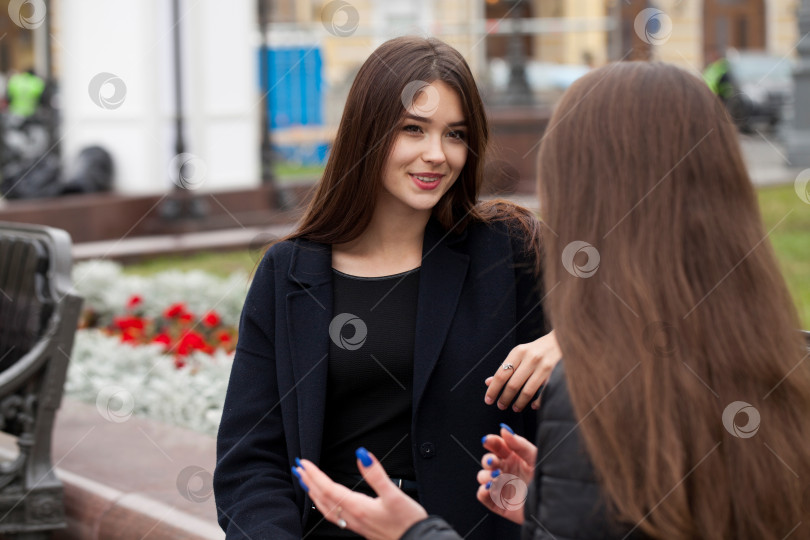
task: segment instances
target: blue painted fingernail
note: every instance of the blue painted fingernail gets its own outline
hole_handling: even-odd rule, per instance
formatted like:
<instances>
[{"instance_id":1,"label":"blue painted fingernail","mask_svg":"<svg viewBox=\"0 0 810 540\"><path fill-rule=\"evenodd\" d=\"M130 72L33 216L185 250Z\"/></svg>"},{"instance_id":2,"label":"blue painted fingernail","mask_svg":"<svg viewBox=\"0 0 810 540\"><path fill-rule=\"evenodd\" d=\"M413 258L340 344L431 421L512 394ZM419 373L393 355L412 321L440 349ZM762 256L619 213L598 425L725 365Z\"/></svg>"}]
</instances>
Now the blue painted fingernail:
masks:
<instances>
[{"instance_id":1,"label":"blue painted fingernail","mask_svg":"<svg viewBox=\"0 0 810 540\"><path fill-rule=\"evenodd\" d=\"M305 468L298 457L296 457L295 460L297 466L305 470Z\"/></svg>"},{"instance_id":2,"label":"blue painted fingernail","mask_svg":"<svg viewBox=\"0 0 810 540\"><path fill-rule=\"evenodd\" d=\"M485 484L485 489L489 490L491 486L492 482L490 481L491 482L487 482L486 486Z\"/></svg>"},{"instance_id":3,"label":"blue painted fingernail","mask_svg":"<svg viewBox=\"0 0 810 540\"><path fill-rule=\"evenodd\" d=\"M492 464L494 460L491 456L487 461L487 465L492 465Z\"/></svg>"},{"instance_id":4,"label":"blue painted fingernail","mask_svg":"<svg viewBox=\"0 0 810 540\"><path fill-rule=\"evenodd\" d=\"M485 444L487 439L487 435L483 436L481 440L481 444L483 445Z\"/></svg>"},{"instance_id":5,"label":"blue painted fingernail","mask_svg":"<svg viewBox=\"0 0 810 540\"><path fill-rule=\"evenodd\" d=\"M371 466L373 462L367 450L363 447L359 447L356 451L356 456L358 460L360 460L361 464L365 467Z\"/></svg>"},{"instance_id":6,"label":"blue painted fingernail","mask_svg":"<svg viewBox=\"0 0 810 540\"><path fill-rule=\"evenodd\" d=\"M491 478L495 478L498 477L501 473L500 469L493 471L491 475L493 477Z\"/></svg>"},{"instance_id":7,"label":"blue painted fingernail","mask_svg":"<svg viewBox=\"0 0 810 540\"><path fill-rule=\"evenodd\" d=\"M504 429L511 434L514 435L515 433L512 428L507 425L501 422L500 427Z\"/></svg>"},{"instance_id":8,"label":"blue painted fingernail","mask_svg":"<svg viewBox=\"0 0 810 540\"><path fill-rule=\"evenodd\" d=\"M299 472L297 471L296 467L291 467L292 472L296 477L299 483L304 491L308 492L309 490L308 486L304 483Z\"/></svg>"}]
</instances>

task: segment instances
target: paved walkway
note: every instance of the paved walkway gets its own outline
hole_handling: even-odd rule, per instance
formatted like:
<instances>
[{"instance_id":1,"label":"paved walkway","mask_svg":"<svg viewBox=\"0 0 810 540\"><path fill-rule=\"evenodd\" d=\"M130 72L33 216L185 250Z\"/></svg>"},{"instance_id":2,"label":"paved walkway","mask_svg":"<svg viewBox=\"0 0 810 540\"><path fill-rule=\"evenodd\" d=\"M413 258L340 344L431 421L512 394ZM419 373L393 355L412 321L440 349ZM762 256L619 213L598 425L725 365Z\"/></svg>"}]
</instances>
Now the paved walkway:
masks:
<instances>
[{"instance_id":1,"label":"paved walkway","mask_svg":"<svg viewBox=\"0 0 810 540\"><path fill-rule=\"evenodd\" d=\"M780 133L772 133L766 130L757 129L753 134L740 134L740 142L743 154L751 179L755 186L763 186L793 183L802 169L791 165L788 160L785 146Z\"/></svg>"},{"instance_id":2,"label":"paved walkway","mask_svg":"<svg viewBox=\"0 0 810 540\"><path fill-rule=\"evenodd\" d=\"M90 538L129 540L222 540L224 535L217 523L211 476L215 463L215 439L202 434L135 416L117 418L113 421L105 419L97 407L65 397L58 412L54 428L52 458L58 476L64 484L68 529L57 534L55 540L76 540ZM7 458L17 454L17 445L13 437L0 433L0 456Z\"/></svg>"}]
</instances>

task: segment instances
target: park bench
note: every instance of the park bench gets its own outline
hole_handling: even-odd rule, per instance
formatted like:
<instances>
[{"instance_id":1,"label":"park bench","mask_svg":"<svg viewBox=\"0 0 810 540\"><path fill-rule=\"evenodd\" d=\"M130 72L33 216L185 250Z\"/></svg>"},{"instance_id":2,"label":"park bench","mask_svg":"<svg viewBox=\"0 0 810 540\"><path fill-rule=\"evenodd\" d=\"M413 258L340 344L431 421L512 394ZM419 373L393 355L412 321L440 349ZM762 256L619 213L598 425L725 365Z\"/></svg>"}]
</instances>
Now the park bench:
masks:
<instances>
[{"instance_id":1,"label":"park bench","mask_svg":"<svg viewBox=\"0 0 810 540\"><path fill-rule=\"evenodd\" d=\"M60 406L69 358L82 302L81 298L71 294L71 238L65 231L41 226L0 222L0 430L16 438L19 451L15 458L3 461L0 457L0 533L3 537L28 540L49 538L51 530L66 527L62 485L55 474L51 459L51 437L55 413Z\"/></svg>"}]
</instances>

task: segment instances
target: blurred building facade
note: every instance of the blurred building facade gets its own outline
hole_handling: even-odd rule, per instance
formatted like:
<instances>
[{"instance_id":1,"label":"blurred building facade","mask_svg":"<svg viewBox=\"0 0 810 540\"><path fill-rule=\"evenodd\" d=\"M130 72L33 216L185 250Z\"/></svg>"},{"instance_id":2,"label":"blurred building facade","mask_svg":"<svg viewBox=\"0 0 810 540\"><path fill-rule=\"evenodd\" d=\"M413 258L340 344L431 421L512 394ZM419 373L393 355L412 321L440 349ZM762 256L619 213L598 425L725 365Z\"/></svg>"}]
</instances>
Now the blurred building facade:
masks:
<instances>
[{"instance_id":1,"label":"blurred building facade","mask_svg":"<svg viewBox=\"0 0 810 540\"><path fill-rule=\"evenodd\" d=\"M53 46L58 55L62 118L63 154L68 161L83 146L99 144L110 150L116 163L118 191L129 193L162 192L172 188L178 133L177 112L183 115L183 152L195 156L195 187L204 190L237 189L256 185L258 178L259 92L256 83L256 31L255 10L245 2L223 3L212 0L180 0L178 20L174 16L171 0L59 0L54 7L58 22ZM175 65L174 34L178 30L180 39L179 66ZM175 94L179 81L182 92L179 112Z\"/></svg>"},{"instance_id":2,"label":"blurred building facade","mask_svg":"<svg viewBox=\"0 0 810 540\"><path fill-rule=\"evenodd\" d=\"M600 65L612 60L652 58L682 65L702 68L713 49L759 50L790 57L798 40L797 18L798 0L449 0L415 0L408 2L393 2L385 0L355 0L348 2L329 0L264 0L272 6L273 18L271 33L277 43L297 38L322 43L327 83L332 86L344 85L374 47L390 37L409 33L437 36L458 48L465 56L479 80L487 82L489 64L494 58L505 58L509 27L505 22L515 12L521 20L525 53L532 60L544 63ZM654 44L645 42L637 32L639 14L650 9L662 11L671 23L668 35ZM345 34L324 32L318 26L344 27ZM325 7L343 3L343 9L325 15Z\"/></svg>"},{"instance_id":3,"label":"blurred building facade","mask_svg":"<svg viewBox=\"0 0 810 540\"><path fill-rule=\"evenodd\" d=\"M643 0L629 0L620 7L623 45L628 45L631 38L638 48L643 43L633 32L633 21L641 10L652 7L662 10L671 20L671 35L664 43L652 47L652 56L656 59L690 67L702 68L714 52L722 54L730 49L762 51L779 56L791 57L799 40L797 22L799 0L662 0L658 2L650 2Z\"/></svg>"},{"instance_id":4,"label":"blurred building facade","mask_svg":"<svg viewBox=\"0 0 810 540\"><path fill-rule=\"evenodd\" d=\"M0 0L0 7L26 9L47 8L48 24L26 26L11 16L0 19L0 72L7 73L33 66L41 73L49 70L58 81L61 118L59 133L63 159L70 160L80 148L98 143L112 152L117 168L116 188L123 193L157 193L172 187L170 166L177 152L176 87L173 35L179 27L181 40L180 67L185 151L197 157L206 174L200 190L234 189L259 185L261 107L268 106L274 146L284 160L318 163L324 159L355 72L372 51L384 41L399 34L436 35L459 49L468 61L487 100L495 100L505 84L507 41L517 28L527 62L530 84L550 88L550 100L587 68L620 59L658 59L701 71L712 52L732 48L762 50L790 58L798 41L797 0L351 0L179 0L180 18L175 20L171 0ZM665 33L647 40L638 27L639 17L653 9L664 15L652 30ZM259 2L264 2L271 21L262 36L257 15ZM259 63L268 62L268 80L261 84ZM264 38L271 52L264 60L259 53ZM269 94L263 103L262 88Z\"/></svg>"},{"instance_id":5,"label":"blurred building facade","mask_svg":"<svg viewBox=\"0 0 810 540\"><path fill-rule=\"evenodd\" d=\"M518 19L529 81L539 101L553 102L570 82L591 67L618 60L655 59L674 63L699 73L714 53L723 53L730 49L763 51L780 56L791 57L797 41L797 0L655 0L413 0L405 3L386 0L266 0L272 7L273 16L269 34L274 47L297 42L301 47L317 47L323 59L323 126L293 126L288 130L280 129L275 140L300 142L310 138L328 140L340 116L345 98L355 72L375 47L392 36L407 34L438 36L460 50L470 64L486 98L494 102L507 83L509 69L506 61L513 17ZM645 23L658 33L644 39Z\"/></svg>"},{"instance_id":6,"label":"blurred building facade","mask_svg":"<svg viewBox=\"0 0 810 540\"><path fill-rule=\"evenodd\" d=\"M203 190L227 190L256 186L259 178L259 97L256 63L257 24L253 2L237 2L230 6L214 0L179 0L179 19L173 14L173 0L3 0L2 30L9 31L0 41L0 71L8 73L34 67L38 75L55 79L58 90L59 126L54 146L59 148L66 172L82 148L99 145L113 156L116 173L116 191L127 194L163 193L175 186L178 132L176 88L182 88L181 104L183 152L193 155L199 185L191 186ZM180 62L175 61L174 33L180 31Z\"/></svg>"}]
</instances>

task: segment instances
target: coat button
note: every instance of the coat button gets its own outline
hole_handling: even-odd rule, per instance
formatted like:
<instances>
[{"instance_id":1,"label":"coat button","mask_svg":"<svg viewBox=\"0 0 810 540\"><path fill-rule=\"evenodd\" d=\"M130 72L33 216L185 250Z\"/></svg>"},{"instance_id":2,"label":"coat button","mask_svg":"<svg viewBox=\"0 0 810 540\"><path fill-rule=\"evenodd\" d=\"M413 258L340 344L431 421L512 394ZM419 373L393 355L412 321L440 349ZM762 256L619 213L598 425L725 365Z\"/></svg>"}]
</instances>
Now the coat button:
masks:
<instances>
[{"instance_id":1,"label":"coat button","mask_svg":"<svg viewBox=\"0 0 810 540\"><path fill-rule=\"evenodd\" d=\"M421 444L420 448L420 452L423 458L430 458L434 457L436 453L435 450L434 444L430 442L426 442Z\"/></svg>"}]
</instances>

